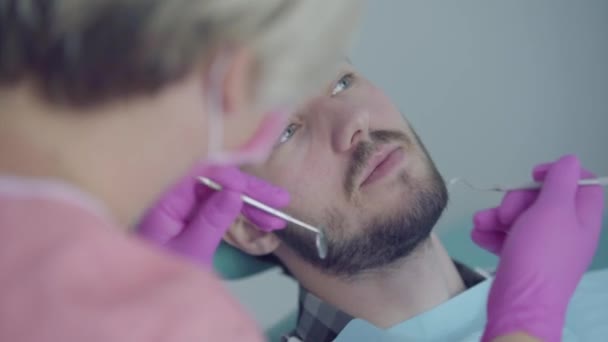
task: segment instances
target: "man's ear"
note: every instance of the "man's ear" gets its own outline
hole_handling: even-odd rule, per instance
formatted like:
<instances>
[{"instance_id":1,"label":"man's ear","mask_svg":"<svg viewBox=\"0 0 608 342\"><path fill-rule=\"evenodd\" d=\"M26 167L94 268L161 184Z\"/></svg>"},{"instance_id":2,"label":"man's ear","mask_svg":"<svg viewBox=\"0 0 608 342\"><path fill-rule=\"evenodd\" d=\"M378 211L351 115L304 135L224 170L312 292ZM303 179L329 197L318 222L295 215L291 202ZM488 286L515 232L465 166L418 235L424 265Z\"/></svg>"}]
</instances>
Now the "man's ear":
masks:
<instances>
[{"instance_id":1,"label":"man's ear","mask_svg":"<svg viewBox=\"0 0 608 342\"><path fill-rule=\"evenodd\" d=\"M250 255L259 256L270 254L274 252L280 245L280 239L273 233L265 232L260 230L251 223L242 217L240 217L228 231L224 237L224 241L236 248Z\"/></svg>"}]
</instances>

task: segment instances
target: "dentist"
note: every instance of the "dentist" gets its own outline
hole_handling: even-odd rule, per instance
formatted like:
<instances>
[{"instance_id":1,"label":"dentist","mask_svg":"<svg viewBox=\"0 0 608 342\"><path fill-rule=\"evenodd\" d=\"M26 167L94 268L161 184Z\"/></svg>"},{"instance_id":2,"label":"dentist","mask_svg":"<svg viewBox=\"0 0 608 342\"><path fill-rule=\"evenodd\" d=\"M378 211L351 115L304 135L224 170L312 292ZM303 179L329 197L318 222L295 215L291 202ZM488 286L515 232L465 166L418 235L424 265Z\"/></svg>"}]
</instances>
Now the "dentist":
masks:
<instances>
[{"instance_id":1,"label":"dentist","mask_svg":"<svg viewBox=\"0 0 608 342\"><path fill-rule=\"evenodd\" d=\"M195 255L201 260L207 259L215 241L207 240L203 246L184 246L207 230L217 235L242 209L238 193L251 192L279 207L289 200L283 191L238 173L235 169L209 168L208 163L228 165L259 160L267 155L282 125L285 111L320 86L344 52L359 11L358 1L216 0L112 0L90 1L54 0L0 0L0 304L0 341L261 341L260 332L210 271L188 263L132 235L129 230L137 225L152 239L161 239L180 251L207 251L207 255ZM213 177L230 189L214 195L195 188L192 177L203 174ZM178 225L166 225L175 231L158 231L166 217L153 209L143 214L154 202L163 213L178 214L190 238L176 236ZM245 214L273 230L283 224L254 211Z\"/></svg>"}]
</instances>

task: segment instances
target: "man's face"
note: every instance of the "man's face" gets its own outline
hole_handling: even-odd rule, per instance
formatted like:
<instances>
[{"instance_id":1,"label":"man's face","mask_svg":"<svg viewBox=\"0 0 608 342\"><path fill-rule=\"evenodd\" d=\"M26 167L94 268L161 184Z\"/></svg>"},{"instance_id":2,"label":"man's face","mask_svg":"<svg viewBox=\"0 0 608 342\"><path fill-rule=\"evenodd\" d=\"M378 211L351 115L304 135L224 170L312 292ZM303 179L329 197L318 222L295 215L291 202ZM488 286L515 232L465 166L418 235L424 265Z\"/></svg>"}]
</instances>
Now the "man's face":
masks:
<instances>
[{"instance_id":1,"label":"man's face","mask_svg":"<svg viewBox=\"0 0 608 342\"><path fill-rule=\"evenodd\" d=\"M444 183L417 136L394 105L380 90L354 71L350 64L344 63L337 78L320 94L303 105L294 115L282 135L270 158L264 165L247 168L249 172L287 189L292 199L287 212L302 220L324 229L328 239L329 253L325 260L318 259L314 243L314 236L298 228L290 227L277 233L283 242L305 260L328 273L343 276L351 276L367 270L385 266L406 256L427 237L444 209L447 201L447 192Z\"/></svg>"}]
</instances>

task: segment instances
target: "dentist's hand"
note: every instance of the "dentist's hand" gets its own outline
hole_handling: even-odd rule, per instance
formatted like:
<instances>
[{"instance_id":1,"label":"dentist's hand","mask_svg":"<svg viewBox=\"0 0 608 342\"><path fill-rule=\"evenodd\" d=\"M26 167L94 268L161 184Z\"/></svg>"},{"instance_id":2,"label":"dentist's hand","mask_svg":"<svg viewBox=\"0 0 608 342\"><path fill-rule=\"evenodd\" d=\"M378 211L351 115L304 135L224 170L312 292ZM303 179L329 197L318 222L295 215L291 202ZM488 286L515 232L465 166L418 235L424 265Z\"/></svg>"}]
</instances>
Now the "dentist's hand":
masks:
<instances>
[{"instance_id":1,"label":"dentist's hand","mask_svg":"<svg viewBox=\"0 0 608 342\"><path fill-rule=\"evenodd\" d=\"M241 199L241 194L246 194L272 207L281 208L289 204L289 194L284 190L252 176L244 173L235 167L207 167L202 165L197 167L168 191L145 215L138 227L138 233L145 238L163 246L172 251L189 258L198 263L210 265L214 254L226 232L241 213L250 221L265 232L285 228L286 222L244 204ZM218 192L203 185L197 180L197 176L205 176L222 185L224 190Z\"/></svg>"},{"instance_id":2,"label":"dentist's hand","mask_svg":"<svg viewBox=\"0 0 608 342\"><path fill-rule=\"evenodd\" d=\"M603 189L598 186L578 187L579 179L594 177L591 173L581 169L578 159L567 155L555 163L538 166L534 171L534 180L544 183L541 191L514 191L507 194L499 207L479 212L475 216L472 237L477 244L500 257L497 273L489 295L488 304L488 320L483 342L509 333L522 332L546 341L560 341L568 304L578 284L591 262L596 250L602 225L602 213L604 205Z\"/></svg>"}]
</instances>

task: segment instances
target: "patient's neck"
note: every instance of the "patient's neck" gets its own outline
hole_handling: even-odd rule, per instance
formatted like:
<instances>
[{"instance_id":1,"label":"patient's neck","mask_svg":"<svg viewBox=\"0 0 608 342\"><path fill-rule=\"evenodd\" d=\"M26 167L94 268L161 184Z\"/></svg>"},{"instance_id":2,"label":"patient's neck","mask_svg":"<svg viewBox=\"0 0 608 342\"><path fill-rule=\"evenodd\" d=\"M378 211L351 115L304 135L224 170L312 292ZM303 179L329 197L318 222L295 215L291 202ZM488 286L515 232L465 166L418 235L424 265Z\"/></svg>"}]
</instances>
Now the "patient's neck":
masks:
<instances>
[{"instance_id":1,"label":"patient's neck","mask_svg":"<svg viewBox=\"0 0 608 342\"><path fill-rule=\"evenodd\" d=\"M364 274L348 280L325 274L287 253L283 252L279 256L302 286L326 302L354 317L364 319L381 328L387 328L420 314L442 303L464 290L464 284L448 254L436 236L432 235L428 240L404 260L385 269Z\"/></svg>"}]
</instances>

